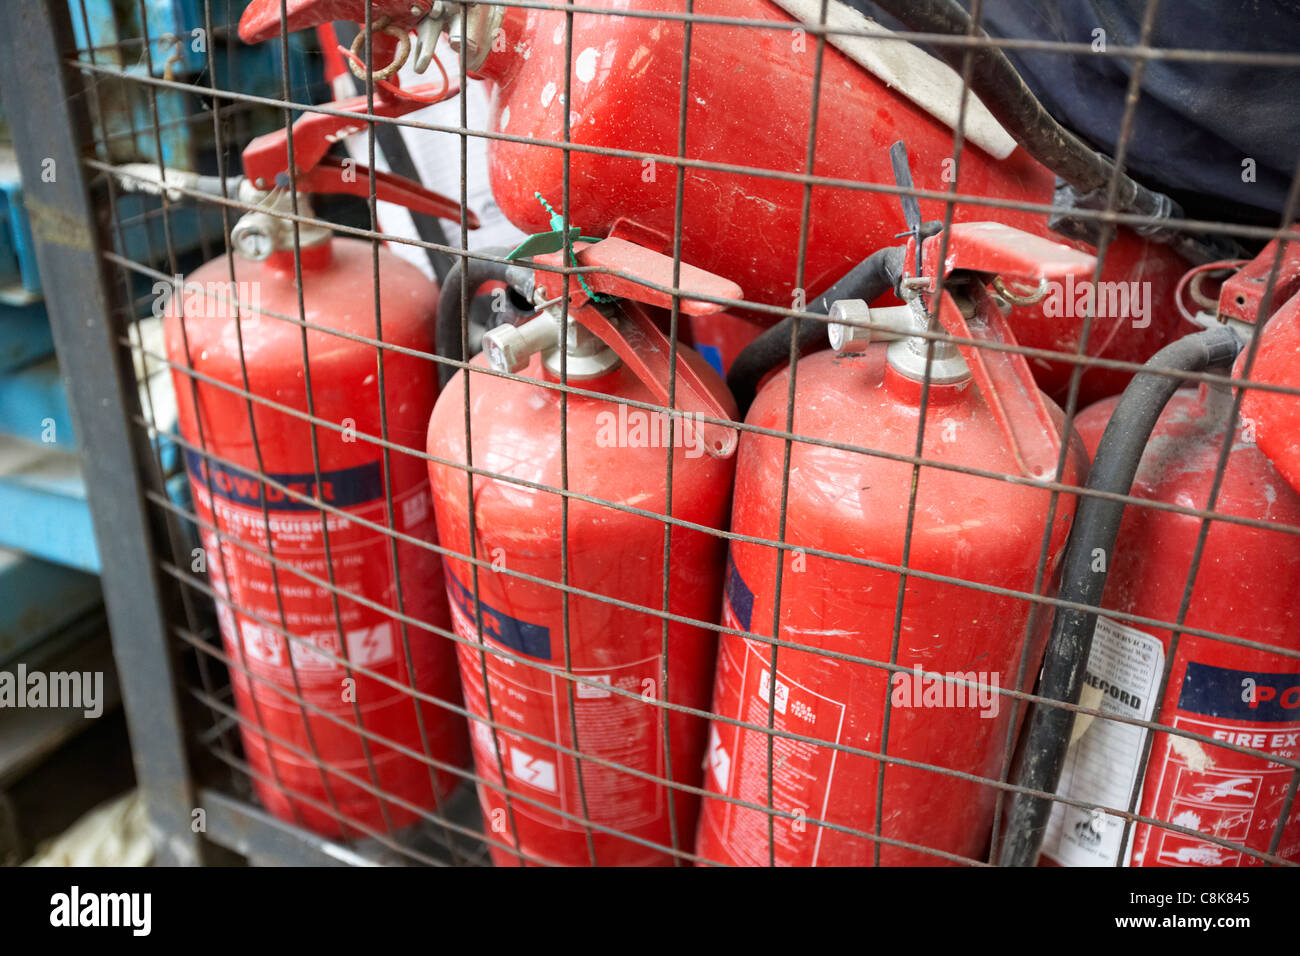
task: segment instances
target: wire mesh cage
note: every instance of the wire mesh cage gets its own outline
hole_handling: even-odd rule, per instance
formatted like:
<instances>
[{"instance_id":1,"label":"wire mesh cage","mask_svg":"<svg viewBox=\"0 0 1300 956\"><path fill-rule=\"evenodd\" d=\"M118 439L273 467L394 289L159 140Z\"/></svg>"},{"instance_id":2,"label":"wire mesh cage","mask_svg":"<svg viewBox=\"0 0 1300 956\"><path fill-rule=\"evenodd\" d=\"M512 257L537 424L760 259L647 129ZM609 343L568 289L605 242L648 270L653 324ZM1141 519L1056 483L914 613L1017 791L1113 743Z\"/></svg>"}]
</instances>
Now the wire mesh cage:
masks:
<instances>
[{"instance_id":1,"label":"wire mesh cage","mask_svg":"<svg viewBox=\"0 0 1300 956\"><path fill-rule=\"evenodd\" d=\"M1297 385L1285 359L1300 313L1293 154L1243 155L1218 121L1203 153L1159 140L1165 124L1222 114L1230 83L1294 73L1293 28L1187 46L1172 3L1096 4L1045 40L1014 3L716 0L103 3L74 0L8 41L57 52L66 96L66 148L91 244L74 263L100 283L106 354L95 355L69 315L59 352L90 376L72 392L83 417L102 399L121 419L92 433L87 469L117 469L93 502L137 758L154 820L183 860L198 833L259 858L495 865L1289 865L1299 860L1300 715L1300 469L1294 461ZM49 121L19 95L5 101L16 138ZM1163 94L1184 69L1205 77L1181 115ZM1080 105L1062 89L1108 88Z\"/></svg>"}]
</instances>

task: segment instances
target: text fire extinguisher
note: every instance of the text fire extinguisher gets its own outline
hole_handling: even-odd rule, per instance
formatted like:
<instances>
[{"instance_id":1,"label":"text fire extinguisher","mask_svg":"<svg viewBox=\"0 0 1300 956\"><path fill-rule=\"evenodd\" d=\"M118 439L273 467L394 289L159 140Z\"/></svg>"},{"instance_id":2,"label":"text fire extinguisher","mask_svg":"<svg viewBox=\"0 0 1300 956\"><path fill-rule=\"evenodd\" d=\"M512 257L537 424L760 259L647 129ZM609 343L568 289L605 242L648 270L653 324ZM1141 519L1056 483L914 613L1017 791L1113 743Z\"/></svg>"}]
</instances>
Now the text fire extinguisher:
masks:
<instances>
[{"instance_id":1,"label":"text fire extinguisher","mask_svg":"<svg viewBox=\"0 0 1300 956\"><path fill-rule=\"evenodd\" d=\"M1105 608L1100 616L1064 609L1057 612L1041 694L1078 702L1101 713L1074 715L1047 705L1036 709L1025 742L1027 772L1016 782L1058 793L1066 802L1047 803L1018 798L1009 816L1006 863L1032 864L1041 841L1043 862L1075 866L1238 866L1263 864L1269 855L1300 861L1300 815L1285 816L1300 750L1300 614L1294 599L1300 584L1300 536L1264 526L1300 527L1300 493L1291 487L1257 438L1273 430L1273 394L1262 391L1248 399L1234 425L1232 389L1212 383L1179 390L1180 380L1157 372L1223 370L1244 378L1246 354L1237 355L1254 322L1233 317L1236 296L1273 268L1269 249L1222 288L1218 324L1159 352L1121 398L1097 403L1078 416L1078 429L1096 458L1090 487L1163 504L1209 510L1226 518L1205 524L1198 515L1101 499L1082 508L1068 551L1062 598ZM1263 326L1259 362L1271 366L1300 319L1300 297L1293 297ZM1155 722L1174 731L1154 731L1136 722ZM1296 283L1292 273L1277 286ZM1142 820L1124 818L1132 809Z\"/></svg>"},{"instance_id":2,"label":"text fire extinguisher","mask_svg":"<svg viewBox=\"0 0 1300 956\"><path fill-rule=\"evenodd\" d=\"M384 530L433 544L435 526L422 460L375 443L374 438L417 448L438 389L433 361L401 350L431 353L438 286L389 251L362 240L334 238L328 228L304 223L299 227L297 272L286 132L256 138L243 152L245 177L231 180L241 202L258 207L241 217L230 234L235 256L209 262L168 287L164 327L195 506L231 673L244 748L258 796L274 814L326 834L350 836L408 824L453 789L468 755L464 721L452 711L414 698L411 690L458 705L453 648L446 638L404 623L400 615L446 629L451 621L438 586L399 589L398 581L438 582L442 570L438 554ZM369 194L370 171L325 155L343 120L311 113L295 123L297 215L311 217L310 192ZM459 220L459 204L388 173L375 173L377 196L423 213ZM223 195L220 182L173 170L159 184L156 168L135 166L122 171L139 188L186 188ZM429 755L430 763L404 754L397 747ZM377 360L376 338L393 347Z\"/></svg>"},{"instance_id":3,"label":"text fire extinguisher","mask_svg":"<svg viewBox=\"0 0 1300 956\"><path fill-rule=\"evenodd\" d=\"M564 324L561 276L522 267L512 274L516 289L542 310L524 325L491 329L474 364L523 377L460 372L443 391L429 425L430 476L442 544L463 558L447 556L447 585L455 628L465 640L458 649L484 818L497 864L658 865L692 849L699 796L661 781L699 787L706 718L662 706L707 709L716 642L712 632L684 621L715 621L724 557L722 540L700 529L725 527L736 443L733 405L719 376L693 351L678 344L675 356L647 306L669 307L672 298L652 287L673 288L673 260L618 237L573 246L578 265L609 268L573 278ZM737 285L682 263L678 285L683 317L722 309L691 295L739 299ZM543 251L533 261L559 265L558 255ZM665 517L673 520L665 565ZM573 395L556 391L563 371ZM533 238L517 252L541 252ZM646 405L681 412L671 417ZM671 454L671 503L666 481Z\"/></svg>"},{"instance_id":4,"label":"text fire extinguisher","mask_svg":"<svg viewBox=\"0 0 1300 956\"><path fill-rule=\"evenodd\" d=\"M1042 644L1027 640L1031 593L1045 536L1047 581L1062 549L1073 510L1073 497L1062 494L1048 531L1050 492L1037 483L1053 479L1062 460L1061 482L1074 484L1087 466L1076 437L1061 456L1061 412L1036 388L1022 355L936 340L928 357L924 332L933 313L948 334L995 346L1014 341L985 283L996 275L1029 283L1088 274L1093 258L998 223L953 225L940 266L941 234L883 253L873 299L900 277L903 307L869 309L864 301L836 303L831 312L834 349L798 361L793 417L791 446L785 495L782 438L746 431L739 455L723 625L754 635L721 637L709 744L705 788L728 799L704 798L697 852L704 860L745 865L858 865L876 862L875 827L880 826L879 864L936 864L981 854L989 833L997 789L943 769L997 781L1015 708L999 691L1016 689L1023 656L1031 676ZM761 390L746 423L783 432L787 428L788 369ZM908 459L917 454L933 465L921 468L910 507L913 471ZM923 389L927 389L924 445L916 448ZM776 594L780 593L779 640L796 646L772 646ZM746 540L779 541L784 503L784 550ZM1020 477L1014 484L969 470ZM901 761L887 764L846 747ZM934 296L938 273L944 276L942 297ZM894 568L907 567L905 586Z\"/></svg>"}]
</instances>

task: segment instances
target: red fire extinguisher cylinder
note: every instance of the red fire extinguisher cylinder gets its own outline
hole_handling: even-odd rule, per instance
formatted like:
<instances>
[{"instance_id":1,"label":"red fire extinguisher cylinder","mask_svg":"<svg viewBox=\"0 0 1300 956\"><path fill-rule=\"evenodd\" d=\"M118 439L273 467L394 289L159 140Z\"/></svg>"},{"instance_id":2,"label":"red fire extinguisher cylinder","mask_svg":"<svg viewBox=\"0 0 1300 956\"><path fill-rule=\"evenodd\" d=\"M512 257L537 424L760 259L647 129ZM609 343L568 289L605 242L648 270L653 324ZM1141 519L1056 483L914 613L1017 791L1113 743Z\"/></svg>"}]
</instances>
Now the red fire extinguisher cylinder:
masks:
<instances>
[{"instance_id":1,"label":"red fire extinguisher cylinder","mask_svg":"<svg viewBox=\"0 0 1300 956\"><path fill-rule=\"evenodd\" d=\"M287 180L287 135L284 131L256 139L245 149L240 199L255 207L232 228L233 269L224 256L193 271L169 296L163 325L193 495L232 682L245 756L258 797L274 814L327 835L349 837L403 827L435 809L454 788L469 751L455 670L446 606L430 495L422 460L376 443L375 439L418 448L438 391L433 362L410 352L431 354L438 286L385 248L352 239L334 239L328 228L312 222L307 192L298 194L296 212L309 221L291 224L292 194L256 185ZM294 124L301 189L350 193L369 188L369 170L346 170L325 154L332 121L311 113ZM458 204L384 172L376 175L379 197L428 213L459 217Z\"/></svg>"},{"instance_id":2,"label":"red fire extinguisher cylinder","mask_svg":"<svg viewBox=\"0 0 1300 956\"><path fill-rule=\"evenodd\" d=\"M1260 853L1300 860L1300 817L1282 817L1294 769L1269 757L1294 760L1300 752L1300 666L1295 655L1300 627L1293 598L1300 581L1300 543L1294 535L1233 521L1212 521L1206 529L1200 516L1128 504L1112 548L1091 536L1079 547L1108 553L1102 602L1082 676L1084 690L1102 690L1091 704L1102 711L1056 760L1062 772L1056 792L1087 806L1127 810L1131 794L1139 789L1138 813L1159 823L1126 823L1119 814L1061 803L1043 809L1043 861L1065 865L1202 866L1261 865ZM1226 388L1203 386L1174 393L1157 417L1130 484L1134 498L1212 510L1218 515L1292 527L1300 525L1300 497L1239 422L1230 436L1233 396ZM1129 393L1091 406L1077 417L1079 429L1101 468L1109 468L1126 429L1136 428ZM1225 328L1187 338L1159 355L1212 335L1234 344L1217 362L1225 367L1239 345ZM1022 818L1013 810L1011 824L1017 863L1035 848L1022 839ZM1115 718L1157 722L1173 731L1150 731ZM1300 300L1295 300L1275 318L1297 315ZM1128 615L1170 623L1165 627L1133 622ZM1069 599L1097 603L1092 595L1070 593ZM1057 693L1046 670L1044 693ZM1220 474L1221 456L1228 441L1232 446ZM1232 375L1240 377L1244 353ZM1032 733L1026 747L1039 746Z\"/></svg>"},{"instance_id":3,"label":"red fire extinguisher cylinder","mask_svg":"<svg viewBox=\"0 0 1300 956\"><path fill-rule=\"evenodd\" d=\"M1069 442L1061 481L1074 484L1087 466L1080 443L1061 437L1062 415L1034 386L1022 356L925 340L914 334L927 323L918 303L884 311L838 302L832 315L843 322L855 316L887 329L882 341L863 342L852 325L833 332L838 351L817 353L798 362L792 432L817 442L792 441L786 472L781 438L746 431L739 456L724 624L756 637L722 636L714 695L715 721L710 733L706 787L730 800L705 799L697 851L707 861L752 865L932 864L978 857L988 840L997 788L975 778L998 781L1016 708L999 691L1017 689L1022 659L1032 676L1042 643L1028 643L1029 601L1004 592L1033 593L1045 533L1048 579L1065 542L1074 500L1062 495L1049 525L1050 492L1034 483L1054 478L1063 440ZM954 226L949 240L944 297L931 304L946 330L963 338L1014 341L982 281L961 270L1034 276L1085 273L1092 258L999 225ZM746 423L779 432L787 430L788 369L760 390ZM922 457L925 461L910 501L923 389L927 394ZM938 236L925 242L924 275L934 289ZM774 548L748 539L777 541L784 521L786 549L778 566ZM971 471L1030 477L1030 482L1005 483ZM910 272L919 258L912 244L900 258ZM910 572L900 592L899 566ZM882 764L880 753L903 763Z\"/></svg>"},{"instance_id":4,"label":"red fire extinguisher cylinder","mask_svg":"<svg viewBox=\"0 0 1300 956\"><path fill-rule=\"evenodd\" d=\"M700 780L706 719L661 704L703 711L708 707L715 648L712 632L681 620L715 621L723 568L723 542L699 529L725 525L733 472L734 432L694 418L697 409L726 422L735 412L720 378L697 354L679 344L676 351L678 417L670 434L667 414L638 407L666 405L671 350L651 315L635 300L667 305L667 297L614 275L591 273L591 292L620 298L598 308L575 286L567 332L553 302L527 325L490 330L473 365L518 373L518 378L459 372L440 397L428 427L429 471L442 542L462 558L447 557L447 580L467 706L473 717L473 749L493 862L577 865L664 865L692 851ZM611 238L576 250L580 264L609 266L671 286L672 260ZM702 285L708 294L738 298L739 288L682 265L681 288ZM562 348L568 384L598 395L569 394L563 419L560 392L541 385L560 381ZM667 634L663 635L665 518L674 518L667 560ZM666 482L669 454L673 457L671 505Z\"/></svg>"}]
</instances>

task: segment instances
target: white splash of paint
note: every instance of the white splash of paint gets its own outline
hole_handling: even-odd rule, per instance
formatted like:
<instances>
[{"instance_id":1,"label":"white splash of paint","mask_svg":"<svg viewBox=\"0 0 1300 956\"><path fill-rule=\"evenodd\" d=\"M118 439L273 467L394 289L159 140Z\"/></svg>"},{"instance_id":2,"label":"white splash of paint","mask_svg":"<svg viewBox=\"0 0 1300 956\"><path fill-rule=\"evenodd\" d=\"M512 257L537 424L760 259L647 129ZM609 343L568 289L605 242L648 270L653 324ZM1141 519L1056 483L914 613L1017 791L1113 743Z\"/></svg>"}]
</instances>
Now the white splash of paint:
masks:
<instances>
[{"instance_id":1,"label":"white splash of paint","mask_svg":"<svg viewBox=\"0 0 1300 956\"><path fill-rule=\"evenodd\" d=\"M597 50L591 46L581 52L576 59L575 68L576 75L580 82L589 83L594 79L599 55Z\"/></svg>"},{"instance_id":2,"label":"white splash of paint","mask_svg":"<svg viewBox=\"0 0 1300 956\"><path fill-rule=\"evenodd\" d=\"M548 107L555 96L557 88L555 83L552 80L545 85L541 93L541 104L543 108Z\"/></svg>"},{"instance_id":3,"label":"white splash of paint","mask_svg":"<svg viewBox=\"0 0 1300 956\"><path fill-rule=\"evenodd\" d=\"M499 128L503 133L507 129L510 117L510 109L507 105L501 112Z\"/></svg>"},{"instance_id":4,"label":"white splash of paint","mask_svg":"<svg viewBox=\"0 0 1300 956\"><path fill-rule=\"evenodd\" d=\"M1171 740L1171 747L1177 755L1187 762L1192 772L1199 773L1214 765L1200 742L1186 738L1174 736Z\"/></svg>"}]
</instances>

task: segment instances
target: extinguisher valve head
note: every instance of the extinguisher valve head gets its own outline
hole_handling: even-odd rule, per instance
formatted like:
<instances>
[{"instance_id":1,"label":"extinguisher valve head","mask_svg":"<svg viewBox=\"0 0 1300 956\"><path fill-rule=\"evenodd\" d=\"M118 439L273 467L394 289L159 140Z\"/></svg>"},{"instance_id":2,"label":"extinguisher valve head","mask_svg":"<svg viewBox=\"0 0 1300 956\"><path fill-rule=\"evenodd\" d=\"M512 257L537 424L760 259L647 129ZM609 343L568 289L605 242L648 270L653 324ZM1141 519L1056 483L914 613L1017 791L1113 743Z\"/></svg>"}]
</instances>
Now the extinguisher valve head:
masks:
<instances>
[{"instance_id":1,"label":"extinguisher valve head","mask_svg":"<svg viewBox=\"0 0 1300 956\"><path fill-rule=\"evenodd\" d=\"M428 12L419 22L415 29L417 39L413 51L414 55L413 68L417 74L424 74L434 58L437 42L452 16L450 5L440 0L435 0ZM413 13L418 8L413 7Z\"/></svg>"},{"instance_id":2,"label":"extinguisher valve head","mask_svg":"<svg viewBox=\"0 0 1300 956\"><path fill-rule=\"evenodd\" d=\"M257 189L246 179L240 183L239 199L244 203L261 207L245 213L231 229L231 245L242 258L253 261L263 261L276 251L292 250L294 246L294 220L285 217L295 214L292 196L287 190L262 191ZM325 226L310 222L300 222L298 226L298 243L300 248L309 248L329 240L331 231ZM314 214L307 195L300 192L297 196L296 215L301 219L312 219Z\"/></svg>"},{"instance_id":3,"label":"extinguisher valve head","mask_svg":"<svg viewBox=\"0 0 1300 956\"><path fill-rule=\"evenodd\" d=\"M498 326L484 333L482 347L490 366L497 371L515 373L527 368L533 354L557 349L559 345L559 324L549 312L545 311L519 326L509 325Z\"/></svg>"},{"instance_id":4,"label":"extinguisher valve head","mask_svg":"<svg viewBox=\"0 0 1300 956\"><path fill-rule=\"evenodd\" d=\"M464 13L458 10L451 13L446 29L450 45L458 52L468 73L474 73L481 67L492 49L492 43L504 17L504 8L477 3L468 5Z\"/></svg>"},{"instance_id":5,"label":"extinguisher valve head","mask_svg":"<svg viewBox=\"0 0 1300 956\"><path fill-rule=\"evenodd\" d=\"M231 241L235 250L242 258L252 261L262 261L268 258L277 246L276 236L279 230L276 220L267 214L259 212L249 212L240 218L232 228Z\"/></svg>"},{"instance_id":6,"label":"extinguisher valve head","mask_svg":"<svg viewBox=\"0 0 1300 956\"><path fill-rule=\"evenodd\" d=\"M911 336L892 343L887 351L887 360L893 369L906 377L918 382L928 379L933 385L952 385L967 381L972 377L969 367L957 348L952 343L939 340L929 340L920 336Z\"/></svg>"},{"instance_id":7,"label":"extinguisher valve head","mask_svg":"<svg viewBox=\"0 0 1300 956\"><path fill-rule=\"evenodd\" d=\"M863 324L871 321L871 311L867 303L862 299L837 300L829 307L828 314L830 321L828 328L828 336L832 349L839 351L862 348L872 340L872 329Z\"/></svg>"},{"instance_id":8,"label":"extinguisher valve head","mask_svg":"<svg viewBox=\"0 0 1300 956\"><path fill-rule=\"evenodd\" d=\"M860 298L835 301L828 310L829 325L828 332L831 346L835 351L860 350L873 341L893 341L912 334L915 322L912 310L909 306L872 308Z\"/></svg>"}]
</instances>

